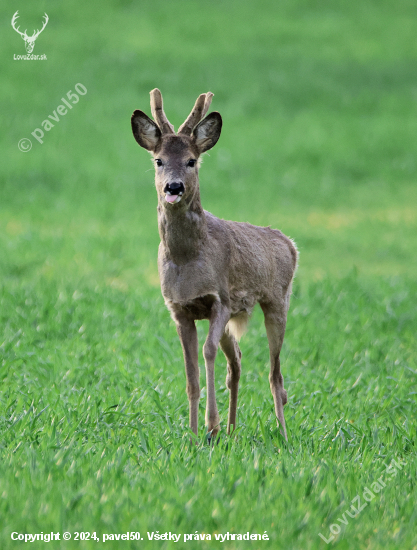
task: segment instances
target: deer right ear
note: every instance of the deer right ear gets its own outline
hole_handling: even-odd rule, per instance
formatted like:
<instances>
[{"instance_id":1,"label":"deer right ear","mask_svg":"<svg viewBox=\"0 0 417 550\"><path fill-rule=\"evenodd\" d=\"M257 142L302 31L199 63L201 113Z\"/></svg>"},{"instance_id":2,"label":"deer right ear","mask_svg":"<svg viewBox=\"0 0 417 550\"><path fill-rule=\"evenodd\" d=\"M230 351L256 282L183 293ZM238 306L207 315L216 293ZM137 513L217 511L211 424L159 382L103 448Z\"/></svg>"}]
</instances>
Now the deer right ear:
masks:
<instances>
[{"instance_id":1,"label":"deer right ear","mask_svg":"<svg viewBox=\"0 0 417 550\"><path fill-rule=\"evenodd\" d=\"M131 122L133 134L138 144L149 151L154 152L158 145L161 138L161 132L158 126L141 110L135 110L131 118Z\"/></svg>"}]
</instances>

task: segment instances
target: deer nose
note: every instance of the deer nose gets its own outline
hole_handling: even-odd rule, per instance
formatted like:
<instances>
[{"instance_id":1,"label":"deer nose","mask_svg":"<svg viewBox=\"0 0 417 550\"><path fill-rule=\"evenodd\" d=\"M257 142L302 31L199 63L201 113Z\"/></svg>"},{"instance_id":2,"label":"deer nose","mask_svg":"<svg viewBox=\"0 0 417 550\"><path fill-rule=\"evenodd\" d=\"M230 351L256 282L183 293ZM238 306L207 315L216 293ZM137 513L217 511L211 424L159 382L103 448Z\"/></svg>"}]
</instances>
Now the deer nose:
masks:
<instances>
[{"instance_id":1,"label":"deer nose","mask_svg":"<svg viewBox=\"0 0 417 550\"><path fill-rule=\"evenodd\" d=\"M184 192L184 186L183 182L179 181L178 182L174 182L170 183L167 184L164 189L164 193L172 195L182 195Z\"/></svg>"}]
</instances>

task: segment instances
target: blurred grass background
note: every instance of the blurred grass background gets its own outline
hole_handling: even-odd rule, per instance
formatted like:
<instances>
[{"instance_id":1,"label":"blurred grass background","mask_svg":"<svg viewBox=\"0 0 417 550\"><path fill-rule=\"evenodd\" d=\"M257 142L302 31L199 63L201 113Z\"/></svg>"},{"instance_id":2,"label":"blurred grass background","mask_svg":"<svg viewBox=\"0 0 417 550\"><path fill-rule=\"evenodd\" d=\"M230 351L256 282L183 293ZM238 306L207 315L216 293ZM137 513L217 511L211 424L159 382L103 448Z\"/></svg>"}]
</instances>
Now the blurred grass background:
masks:
<instances>
[{"instance_id":1,"label":"blurred grass background","mask_svg":"<svg viewBox=\"0 0 417 550\"><path fill-rule=\"evenodd\" d=\"M2 116L0 182L0 272L2 336L2 448L5 471L0 483L5 487L0 505L5 523L3 549L10 543L9 533L18 522L21 529L84 528L87 516L103 528L131 529L135 502L146 527L165 529L244 529L249 517L272 537L289 547L318 548L324 545L316 532L324 532L342 497L348 501L368 482L356 468L358 462L368 473L378 461L414 449L410 434L415 428L415 302L417 200L416 179L417 111L417 4L412 0L318 1L152 1L31 2L24 0L1 4L0 100ZM160 87L169 119L178 129L201 92L214 91L212 109L221 112L224 122L221 140L205 159L199 175L203 207L220 217L276 227L295 239L301 253L282 365L291 397L287 413L296 451L284 459L284 478L276 473L282 467L267 380L267 348L258 313L243 348L245 358L240 413L248 443L224 462L221 455L189 455L180 444L188 420L181 351L160 295L156 263L158 238L153 170L147 153L138 147L130 131L130 115L136 107L150 114L149 90ZM393 485L372 517L345 528L357 548L414 547L411 481L398 493ZM31 135L79 82L89 91L44 137L41 145ZM9 23L18 8L20 29L39 29L44 11L50 23L36 41L33 54L47 54L47 61L15 61L13 55L25 55L24 42ZM123 414L136 416L145 412L129 436L121 427ZM157 489L148 492L129 456L130 452ZM344 435L337 427L341 418L351 421L353 415L360 427ZM171 448L174 465L157 466L162 449ZM21 138L31 138L33 149L25 154L16 146ZM105 447L109 455L104 486L99 478ZM212 459L221 477L206 477ZM262 479L277 479L260 497ZM227 392L221 385L222 415L226 414ZM46 406L41 429L36 427L36 415ZM348 538L340 537L337 547L350 549ZM240 503L241 513L232 512L233 497ZM232 497L240 483L248 492ZM292 526L286 532L276 513ZM201 507L194 504L193 491L201 497ZM112 417L109 407L124 402ZM158 481L165 468L170 482ZM222 357L217 368L223 382Z\"/></svg>"},{"instance_id":2,"label":"blurred grass background","mask_svg":"<svg viewBox=\"0 0 417 550\"><path fill-rule=\"evenodd\" d=\"M47 53L47 62L13 61L13 53L25 54L23 39L10 27L9 5L3 7L2 27L3 41L1 96L3 109L1 231L3 241L2 270L28 275L84 277L95 279L98 284L117 278L121 285L156 284L155 258L158 241L152 169L147 156L130 136L129 118L135 107L150 112L148 91L157 86L163 91L167 113L176 127L185 119L199 93L211 89L215 94L212 108L221 112L225 122L220 143L207 157L200 175L203 205L218 216L278 227L295 239L301 251L300 280L345 275L354 264L363 275L416 274L415 238L417 193L415 184L417 128L416 105L416 6L414 2L310 2L181 2L175 5L145 1L137 5L131 2L69 3L63 8L46 2L21 4L19 22L30 29L39 27L39 13L48 12L51 21L36 42L34 53ZM80 81L89 91L45 136L42 146L30 135L61 102L61 98ZM33 140L33 149L24 155L16 145L25 136Z\"/></svg>"}]
</instances>

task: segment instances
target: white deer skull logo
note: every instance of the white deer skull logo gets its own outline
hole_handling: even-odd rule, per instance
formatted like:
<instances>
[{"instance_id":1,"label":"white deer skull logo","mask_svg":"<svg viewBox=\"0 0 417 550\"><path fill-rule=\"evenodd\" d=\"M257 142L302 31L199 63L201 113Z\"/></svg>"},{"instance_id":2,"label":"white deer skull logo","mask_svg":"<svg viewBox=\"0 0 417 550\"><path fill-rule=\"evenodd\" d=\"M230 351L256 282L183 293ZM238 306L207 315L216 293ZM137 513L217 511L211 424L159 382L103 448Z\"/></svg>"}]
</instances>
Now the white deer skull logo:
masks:
<instances>
[{"instance_id":1,"label":"white deer skull logo","mask_svg":"<svg viewBox=\"0 0 417 550\"><path fill-rule=\"evenodd\" d=\"M13 17L11 22L13 29L21 35L25 42L25 46L27 53L31 54L34 48L35 41L39 35L44 29L47 24L49 19L46 13L44 14L45 20L42 29L34 31L33 36L28 36L26 33L27 28L24 33L20 32L18 27L16 28L15 24L17 20L18 16L18 12L17 10Z\"/></svg>"}]
</instances>

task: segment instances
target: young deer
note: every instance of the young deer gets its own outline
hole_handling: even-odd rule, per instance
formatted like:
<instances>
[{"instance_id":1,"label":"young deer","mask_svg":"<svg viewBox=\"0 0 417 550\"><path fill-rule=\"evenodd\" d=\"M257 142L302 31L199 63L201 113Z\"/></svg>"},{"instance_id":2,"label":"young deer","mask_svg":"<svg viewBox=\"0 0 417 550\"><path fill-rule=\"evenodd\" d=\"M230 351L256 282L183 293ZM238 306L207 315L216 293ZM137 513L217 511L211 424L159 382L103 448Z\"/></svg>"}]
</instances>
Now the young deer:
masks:
<instances>
[{"instance_id":1,"label":"young deer","mask_svg":"<svg viewBox=\"0 0 417 550\"><path fill-rule=\"evenodd\" d=\"M288 400L280 367L280 351L283 342L292 281L297 265L297 250L293 242L281 232L270 228L219 219L203 209L201 205L198 174L201 154L215 146L220 134L223 120L217 111L206 116L213 94L209 92L199 96L191 113L176 133L164 113L161 92L157 89L150 91L153 122L143 111L135 110L131 119L133 134L138 144L152 153L155 165L155 181L158 197L158 224L161 241L158 256L158 266L163 297L175 323L183 350L187 382L190 428L197 435L198 425L198 407L200 395L196 320L209 319L209 332L203 348L207 381L206 423L210 438L219 431L219 417L215 395L214 363L219 344L227 359L226 387L230 390L227 432L235 428L239 379L241 370L241 353L237 342L245 330L250 315L257 302L263 310L270 351L271 368L269 378L278 423L287 439L283 407Z\"/></svg>"}]
</instances>

